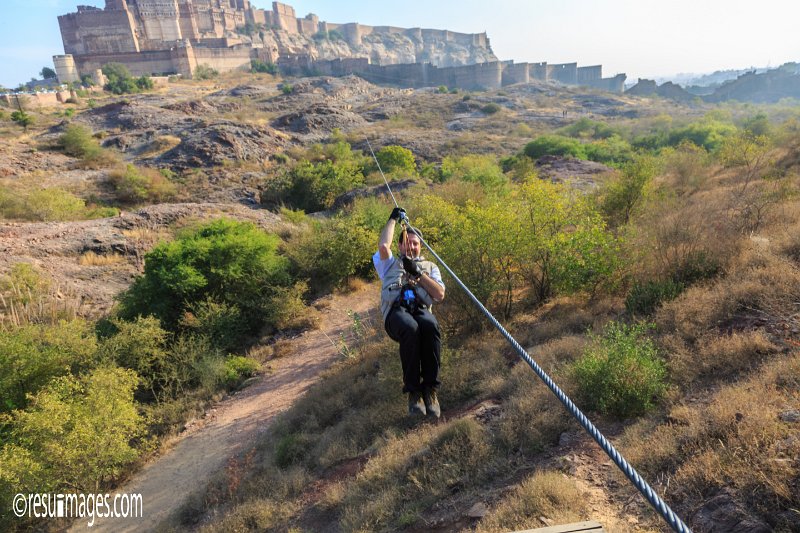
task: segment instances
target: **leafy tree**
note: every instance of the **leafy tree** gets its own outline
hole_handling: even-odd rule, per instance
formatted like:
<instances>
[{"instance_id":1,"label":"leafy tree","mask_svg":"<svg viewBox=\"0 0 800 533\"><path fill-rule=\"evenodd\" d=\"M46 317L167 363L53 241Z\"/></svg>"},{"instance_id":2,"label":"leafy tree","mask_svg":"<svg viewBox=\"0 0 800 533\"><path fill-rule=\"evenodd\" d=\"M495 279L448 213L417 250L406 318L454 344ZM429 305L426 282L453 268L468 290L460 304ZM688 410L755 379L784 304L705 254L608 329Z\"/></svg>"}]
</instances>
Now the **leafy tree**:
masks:
<instances>
[{"instance_id":1,"label":"leafy tree","mask_svg":"<svg viewBox=\"0 0 800 533\"><path fill-rule=\"evenodd\" d=\"M45 80L58 78L56 73L55 70L52 69L48 67L43 67L41 71L40 72L40 76Z\"/></svg>"},{"instance_id":2,"label":"leafy tree","mask_svg":"<svg viewBox=\"0 0 800 533\"><path fill-rule=\"evenodd\" d=\"M248 333L256 333L265 323L265 317L273 287L290 285L291 281L288 271L288 260L277 254L278 237L264 232L249 223L242 223L226 219L220 219L182 232L175 241L158 245L146 255L144 272L120 298L121 302L120 317L130 320L140 315L157 317L165 328L171 331L179 330L181 321L191 306L210 298L240 311L242 330Z\"/></svg>"},{"instance_id":3,"label":"leafy tree","mask_svg":"<svg viewBox=\"0 0 800 533\"><path fill-rule=\"evenodd\" d=\"M522 219L520 226L526 237L523 255L520 261L520 272L528 286L534 302L543 302L557 292L570 293L583 290L594 291L601 283L610 281L618 266L618 242L607 230L601 216L593 207L587 198L572 193L564 186L543 181L534 177L527 180L521 187L518 204L514 207Z\"/></svg>"},{"instance_id":4,"label":"leafy tree","mask_svg":"<svg viewBox=\"0 0 800 533\"><path fill-rule=\"evenodd\" d=\"M23 110L18 110L11 113L11 120L24 128L25 131L27 132L29 126L33 124L35 121L34 117Z\"/></svg>"},{"instance_id":5,"label":"leafy tree","mask_svg":"<svg viewBox=\"0 0 800 533\"><path fill-rule=\"evenodd\" d=\"M603 195L601 207L610 223L614 226L620 226L628 223L632 215L646 197L648 193L650 184L659 171L658 160L651 156L641 156L623 167L618 178L608 184Z\"/></svg>"},{"instance_id":6,"label":"leafy tree","mask_svg":"<svg viewBox=\"0 0 800 533\"><path fill-rule=\"evenodd\" d=\"M414 155L409 149L399 146L393 145L382 147L376 154L376 157L382 170L387 173L396 172L407 175L412 175L416 174L416 164Z\"/></svg>"}]
</instances>

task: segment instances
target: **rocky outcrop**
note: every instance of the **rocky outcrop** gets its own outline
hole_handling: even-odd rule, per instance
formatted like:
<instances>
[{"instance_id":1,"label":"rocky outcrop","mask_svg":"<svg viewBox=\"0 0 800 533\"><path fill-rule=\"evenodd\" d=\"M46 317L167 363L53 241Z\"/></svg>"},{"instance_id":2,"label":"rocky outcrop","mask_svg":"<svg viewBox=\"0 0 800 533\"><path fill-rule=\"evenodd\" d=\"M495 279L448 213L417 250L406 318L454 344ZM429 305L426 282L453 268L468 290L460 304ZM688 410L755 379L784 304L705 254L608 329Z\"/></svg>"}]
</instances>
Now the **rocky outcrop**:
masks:
<instances>
[{"instance_id":1,"label":"rocky outcrop","mask_svg":"<svg viewBox=\"0 0 800 533\"><path fill-rule=\"evenodd\" d=\"M680 86L671 82L666 82L658 87L655 81L639 78L637 84L625 91L626 94L636 96L659 96L677 101L686 102L691 101L695 96L684 89Z\"/></svg>"},{"instance_id":2,"label":"rocky outcrop","mask_svg":"<svg viewBox=\"0 0 800 533\"><path fill-rule=\"evenodd\" d=\"M288 33L284 31L265 32L263 43L266 48L277 50L281 56L292 55L307 55L314 60L328 60L340 58L369 58L373 63L385 65L390 64L429 63L439 67L449 67L498 61L490 47L464 44L456 41L449 41L429 36L426 39L410 33L374 33L364 36L360 45L352 45L341 39L315 39L306 35Z\"/></svg>"}]
</instances>

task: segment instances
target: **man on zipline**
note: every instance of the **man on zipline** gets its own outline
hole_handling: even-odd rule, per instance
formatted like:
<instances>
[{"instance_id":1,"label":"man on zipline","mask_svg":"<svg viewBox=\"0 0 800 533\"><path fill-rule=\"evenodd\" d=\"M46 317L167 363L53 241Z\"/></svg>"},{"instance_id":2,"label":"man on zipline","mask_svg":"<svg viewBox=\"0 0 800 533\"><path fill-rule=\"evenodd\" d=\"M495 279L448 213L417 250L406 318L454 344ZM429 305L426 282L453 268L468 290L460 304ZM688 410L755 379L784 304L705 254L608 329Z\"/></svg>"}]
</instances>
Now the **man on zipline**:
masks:
<instances>
[{"instance_id":1,"label":"man on zipline","mask_svg":"<svg viewBox=\"0 0 800 533\"><path fill-rule=\"evenodd\" d=\"M378 250L373 257L373 263L382 282L381 307L385 328L390 338L398 342L403 372L403 392L408 393L409 415L423 415L439 418L441 412L437 396L437 390L440 384L439 378L441 343L441 335L437 320L431 312L432 302L441 302L446 294L439 269L435 264L420 257L421 245L420 236L415 229L409 227L401 232L398 244L400 259L392 255L391 246L396 223L405 217L405 211L396 206L381 233Z\"/></svg>"}]
</instances>

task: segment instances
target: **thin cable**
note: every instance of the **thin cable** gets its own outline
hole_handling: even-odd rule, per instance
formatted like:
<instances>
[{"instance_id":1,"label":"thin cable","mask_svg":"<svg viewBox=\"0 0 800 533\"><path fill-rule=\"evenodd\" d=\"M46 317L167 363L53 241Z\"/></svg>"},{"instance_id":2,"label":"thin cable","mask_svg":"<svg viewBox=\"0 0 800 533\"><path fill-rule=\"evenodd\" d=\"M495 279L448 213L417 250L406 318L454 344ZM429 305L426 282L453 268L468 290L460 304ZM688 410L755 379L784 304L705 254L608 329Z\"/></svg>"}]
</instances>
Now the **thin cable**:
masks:
<instances>
[{"instance_id":1,"label":"thin cable","mask_svg":"<svg viewBox=\"0 0 800 533\"><path fill-rule=\"evenodd\" d=\"M371 153L375 161L380 173L382 176L393 201L395 206L399 208L399 206L397 202L389 185L389 183L381 168L378 160L374 152L368 139L368 138L364 137L367 143Z\"/></svg>"}]
</instances>

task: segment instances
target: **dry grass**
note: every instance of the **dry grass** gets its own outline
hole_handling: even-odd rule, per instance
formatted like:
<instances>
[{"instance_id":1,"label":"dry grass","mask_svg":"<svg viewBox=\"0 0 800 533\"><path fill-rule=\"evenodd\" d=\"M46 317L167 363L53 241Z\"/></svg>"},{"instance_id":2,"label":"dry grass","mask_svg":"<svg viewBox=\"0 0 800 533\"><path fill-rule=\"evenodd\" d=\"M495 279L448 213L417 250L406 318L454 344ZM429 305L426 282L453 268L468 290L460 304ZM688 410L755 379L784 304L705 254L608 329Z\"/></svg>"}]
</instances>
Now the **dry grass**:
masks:
<instances>
[{"instance_id":1,"label":"dry grass","mask_svg":"<svg viewBox=\"0 0 800 533\"><path fill-rule=\"evenodd\" d=\"M796 436L796 423L784 422L779 415L798 402L797 384L800 379L800 355L796 354L767 364L753 377L715 392L707 400L681 403L671 409L666 422L655 424L648 420L636 424L626 432L622 447L628 459L649 476L660 480L662 485L672 481L663 489L671 499L694 505L719 489L726 488L736 491L743 502L754 512L774 519L780 512L800 506L800 496L795 485L799 470L795 460L800 454L800 440Z\"/></svg>"},{"instance_id":2,"label":"dry grass","mask_svg":"<svg viewBox=\"0 0 800 533\"><path fill-rule=\"evenodd\" d=\"M525 363L518 363L514 368L507 382L507 398L503 404L503 415L497 423L497 439L503 448L510 451L520 450L526 453L536 453L557 442L560 434L569 428L570 418L558 400ZM565 389L564 376L551 375L561 387Z\"/></svg>"},{"instance_id":3,"label":"dry grass","mask_svg":"<svg viewBox=\"0 0 800 533\"><path fill-rule=\"evenodd\" d=\"M9 274L0 278L0 329L5 325L16 327L28 324L41 323L53 324L61 320L73 320L79 315L82 303L79 297L53 280L49 276L33 266L26 263L19 263L13 266Z\"/></svg>"},{"instance_id":4,"label":"dry grass","mask_svg":"<svg viewBox=\"0 0 800 533\"><path fill-rule=\"evenodd\" d=\"M78 264L85 266L107 266L121 263L127 261L123 255L113 253L109 254L97 254L94 252L90 251L81 255L78 259Z\"/></svg>"},{"instance_id":5,"label":"dry grass","mask_svg":"<svg viewBox=\"0 0 800 533\"><path fill-rule=\"evenodd\" d=\"M523 482L479 523L476 531L480 533L503 533L514 530L521 530L589 519L586 499L574 482L561 473L550 471L543 471L534 474ZM542 517L549 521L544 522Z\"/></svg>"},{"instance_id":6,"label":"dry grass","mask_svg":"<svg viewBox=\"0 0 800 533\"><path fill-rule=\"evenodd\" d=\"M493 462L489 436L485 428L473 419L461 419L444 425L422 428L404 437L390 439L377 456L369 461L363 471L347 489L343 501L341 528L346 531L368 531L383 530L392 526L407 526L415 523L420 512L447 495L454 489L461 490L481 482Z\"/></svg>"}]
</instances>

